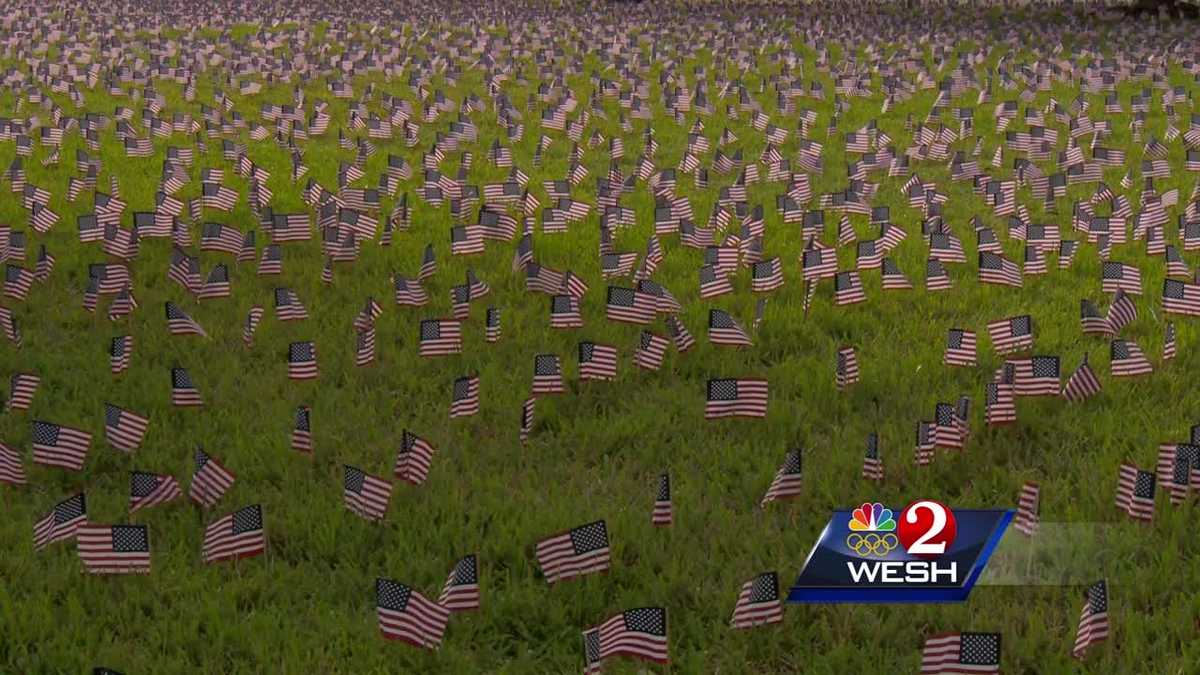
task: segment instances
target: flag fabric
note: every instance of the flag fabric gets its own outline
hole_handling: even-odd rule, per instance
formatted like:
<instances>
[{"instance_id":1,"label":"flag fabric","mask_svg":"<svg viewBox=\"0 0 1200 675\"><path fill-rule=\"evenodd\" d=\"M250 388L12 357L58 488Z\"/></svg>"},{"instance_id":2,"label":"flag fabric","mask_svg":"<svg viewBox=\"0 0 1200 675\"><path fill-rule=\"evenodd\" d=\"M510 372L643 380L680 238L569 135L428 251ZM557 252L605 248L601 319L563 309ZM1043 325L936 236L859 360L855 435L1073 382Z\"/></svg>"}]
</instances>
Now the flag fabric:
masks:
<instances>
[{"instance_id":1,"label":"flag fabric","mask_svg":"<svg viewBox=\"0 0 1200 675\"><path fill-rule=\"evenodd\" d=\"M996 354L1005 355L1032 348L1033 344L1033 323L1030 315L1022 315L990 322L987 327Z\"/></svg>"},{"instance_id":2,"label":"flag fabric","mask_svg":"<svg viewBox=\"0 0 1200 675\"><path fill-rule=\"evenodd\" d=\"M1155 483L1155 473L1141 470L1134 465L1124 461L1120 466L1115 502L1118 509L1122 510L1131 518L1144 522L1150 522L1153 518L1156 481Z\"/></svg>"},{"instance_id":3,"label":"flag fabric","mask_svg":"<svg viewBox=\"0 0 1200 675\"><path fill-rule=\"evenodd\" d=\"M537 543L535 553L539 568L549 584L593 573L607 571L611 565L608 531L605 520L600 520L579 526L547 538Z\"/></svg>"},{"instance_id":4,"label":"flag fabric","mask_svg":"<svg viewBox=\"0 0 1200 675\"><path fill-rule=\"evenodd\" d=\"M377 620L382 636L387 639L402 641L418 647L434 649L440 646L451 613L450 609L428 599L407 585L389 579L377 578L375 587Z\"/></svg>"},{"instance_id":5,"label":"flag fabric","mask_svg":"<svg viewBox=\"0 0 1200 675\"><path fill-rule=\"evenodd\" d=\"M977 363L976 336L975 331L955 328L949 331L944 353L943 364L952 366L974 367Z\"/></svg>"},{"instance_id":6,"label":"flag fabric","mask_svg":"<svg viewBox=\"0 0 1200 675\"><path fill-rule=\"evenodd\" d=\"M656 303L653 296L633 289L609 286L607 291L606 314L608 320L643 325L650 323L656 315Z\"/></svg>"},{"instance_id":7,"label":"flag fabric","mask_svg":"<svg viewBox=\"0 0 1200 675\"><path fill-rule=\"evenodd\" d=\"M615 379L617 372L617 350L613 346L595 343L590 341L583 341L578 344L579 378L583 380L610 380Z\"/></svg>"},{"instance_id":8,"label":"flag fabric","mask_svg":"<svg viewBox=\"0 0 1200 675\"><path fill-rule=\"evenodd\" d=\"M246 347L252 346L254 335L265 311L262 307L256 305L251 308L243 325L243 341Z\"/></svg>"},{"instance_id":9,"label":"flag fabric","mask_svg":"<svg viewBox=\"0 0 1200 675\"><path fill-rule=\"evenodd\" d=\"M128 335L124 336L116 336L110 340L109 355L110 372L114 375L120 374L129 368L134 341L133 336Z\"/></svg>"},{"instance_id":10,"label":"flag fabric","mask_svg":"<svg viewBox=\"0 0 1200 675\"><path fill-rule=\"evenodd\" d=\"M78 554L87 572L97 574L149 573L151 565L150 547L148 527L144 525L104 525L87 522L78 528L76 536Z\"/></svg>"},{"instance_id":11,"label":"flag fabric","mask_svg":"<svg viewBox=\"0 0 1200 675\"><path fill-rule=\"evenodd\" d=\"M634 363L641 368L653 371L659 370L665 357L666 351L670 342L665 338L644 330L640 332L639 341L634 354Z\"/></svg>"},{"instance_id":12,"label":"flag fabric","mask_svg":"<svg viewBox=\"0 0 1200 675\"><path fill-rule=\"evenodd\" d=\"M761 379L723 379L709 379L706 384L707 398L705 409L705 419L716 419L726 417L741 417L762 418L766 416L768 400L768 381Z\"/></svg>"},{"instance_id":13,"label":"flag fabric","mask_svg":"<svg viewBox=\"0 0 1200 675\"><path fill-rule=\"evenodd\" d=\"M661 473L657 480L657 487L651 521L654 526L667 526L672 524L673 520L673 512L671 496L670 478L668 473Z\"/></svg>"},{"instance_id":14,"label":"flag fabric","mask_svg":"<svg viewBox=\"0 0 1200 675\"><path fill-rule=\"evenodd\" d=\"M1113 377L1130 377L1143 375L1151 373L1153 369L1150 363L1141 350L1134 342L1126 340L1113 340L1110 344L1110 369Z\"/></svg>"},{"instance_id":15,"label":"flag fabric","mask_svg":"<svg viewBox=\"0 0 1200 675\"><path fill-rule=\"evenodd\" d=\"M201 397L186 369L176 367L171 369L171 380L172 384L171 397L172 405L179 407L197 407L203 404Z\"/></svg>"},{"instance_id":16,"label":"flag fabric","mask_svg":"<svg viewBox=\"0 0 1200 675\"><path fill-rule=\"evenodd\" d=\"M36 420L32 424L33 462L37 464L62 468L74 471L81 470L89 450L92 436L89 432L62 425Z\"/></svg>"},{"instance_id":17,"label":"flag fabric","mask_svg":"<svg viewBox=\"0 0 1200 675\"><path fill-rule=\"evenodd\" d=\"M519 437L520 442L524 445L528 442L529 435L532 431L532 427L534 422L534 414L537 397L531 395L524 403L522 409L520 418Z\"/></svg>"},{"instance_id":18,"label":"flag fabric","mask_svg":"<svg viewBox=\"0 0 1200 675\"><path fill-rule=\"evenodd\" d=\"M438 600L438 604L452 612L476 610L480 608L480 594L477 556L472 554L460 559L450 571Z\"/></svg>"},{"instance_id":19,"label":"flag fabric","mask_svg":"<svg viewBox=\"0 0 1200 675\"><path fill-rule=\"evenodd\" d=\"M452 389L452 398L450 410L450 418L473 416L479 412L479 379L477 375L471 375L457 378L454 382Z\"/></svg>"},{"instance_id":20,"label":"flag fabric","mask_svg":"<svg viewBox=\"0 0 1200 675\"><path fill-rule=\"evenodd\" d=\"M1168 322L1165 329L1163 349L1162 357L1164 362L1174 359L1176 355L1176 331L1174 322Z\"/></svg>"},{"instance_id":21,"label":"flag fabric","mask_svg":"<svg viewBox=\"0 0 1200 675\"><path fill-rule=\"evenodd\" d=\"M1014 388L1011 383L999 382L992 382L985 385L985 421L989 426L1009 424L1016 421L1015 396Z\"/></svg>"},{"instance_id":22,"label":"flag fabric","mask_svg":"<svg viewBox=\"0 0 1200 675\"><path fill-rule=\"evenodd\" d=\"M712 344L731 346L751 346L751 339L744 329L727 312L717 309L709 309L709 339Z\"/></svg>"},{"instance_id":23,"label":"flag fabric","mask_svg":"<svg viewBox=\"0 0 1200 675\"><path fill-rule=\"evenodd\" d=\"M427 477L435 450L429 442L405 429L402 433L401 443L397 453L394 468L394 476L415 485L423 484Z\"/></svg>"},{"instance_id":24,"label":"flag fabric","mask_svg":"<svg viewBox=\"0 0 1200 675\"><path fill-rule=\"evenodd\" d=\"M1088 363L1086 353L1078 368L1072 373L1062 391L1062 396L1067 400L1073 402L1079 402L1098 394L1101 390L1101 384Z\"/></svg>"},{"instance_id":25,"label":"flag fabric","mask_svg":"<svg viewBox=\"0 0 1200 675\"><path fill-rule=\"evenodd\" d=\"M595 664L616 655L660 663L669 663L669 657L666 609L661 607L647 607L627 610L584 632L586 651L590 640L595 643ZM593 662L589 656L589 663Z\"/></svg>"},{"instance_id":26,"label":"flag fabric","mask_svg":"<svg viewBox=\"0 0 1200 675\"><path fill-rule=\"evenodd\" d=\"M178 498L183 494L178 481L172 476L139 471L132 471L130 478L129 510L131 514L141 509L169 502Z\"/></svg>"},{"instance_id":27,"label":"flag fabric","mask_svg":"<svg viewBox=\"0 0 1200 675\"><path fill-rule=\"evenodd\" d=\"M1178 314L1188 316L1200 316L1200 283L1194 284L1172 279L1164 279L1162 298L1162 308L1165 313Z\"/></svg>"},{"instance_id":28,"label":"flag fabric","mask_svg":"<svg viewBox=\"0 0 1200 675\"><path fill-rule=\"evenodd\" d=\"M288 378L294 380L306 380L315 379L318 375L318 370L315 344L309 340L300 342L293 342L289 345L288 354Z\"/></svg>"},{"instance_id":29,"label":"flag fabric","mask_svg":"<svg viewBox=\"0 0 1200 675\"><path fill-rule=\"evenodd\" d=\"M486 340L489 344L498 342L501 336L500 309L495 307L488 307L486 313Z\"/></svg>"},{"instance_id":30,"label":"flag fabric","mask_svg":"<svg viewBox=\"0 0 1200 675\"><path fill-rule=\"evenodd\" d=\"M978 282L985 284L1001 285L1019 288L1023 286L1023 278L1021 269L1013 262L1001 255L988 251L980 251L978 255L978 265L979 269Z\"/></svg>"},{"instance_id":31,"label":"flag fabric","mask_svg":"<svg viewBox=\"0 0 1200 675\"><path fill-rule=\"evenodd\" d=\"M1082 608L1072 653L1075 658L1082 658L1091 646L1107 639L1110 631L1110 625L1108 613L1108 600L1107 581L1102 579L1089 586L1085 592L1085 602Z\"/></svg>"},{"instance_id":32,"label":"flag fabric","mask_svg":"<svg viewBox=\"0 0 1200 675\"><path fill-rule=\"evenodd\" d=\"M4 443L0 443L0 483L17 486L26 485L27 478L23 463L23 459L20 452Z\"/></svg>"},{"instance_id":33,"label":"flag fabric","mask_svg":"<svg viewBox=\"0 0 1200 675\"><path fill-rule=\"evenodd\" d=\"M373 325L364 329L355 331L355 365L358 367L364 367L369 365L375 361L375 354L376 332Z\"/></svg>"},{"instance_id":34,"label":"flag fabric","mask_svg":"<svg viewBox=\"0 0 1200 675\"><path fill-rule=\"evenodd\" d=\"M935 422L922 420L916 423L915 463L919 466L924 466L932 463L936 446L935 437Z\"/></svg>"},{"instance_id":35,"label":"flag fabric","mask_svg":"<svg viewBox=\"0 0 1200 675\"><path fill-rule=\"evenodd\" d=\"M1142 281L1140 269L1134 266L1114 261L1103 261L1101 273L1102 290L1106 293L1115 293L1120 289L1132 295L1142 295Z\"/></svg>"},{"instance_id":36,"label":"flag fabric","mask_svg":"<svg viewBox=\"0 0 1200 675\"><path fill-rule=\"evenodd\" d=\"M454 319L428 319L420 321L419 330L419 355L423 357L442 356L460 353L462 348L461 322Z\"/></svg>"},{"instance_id":37,"label":"flag fabric","mask_svg":"<svg viewBox=\"0 0 1200 675\"><path fill-rule=\"evenodd\" d=\"M34 395L41 381L40 377L31 373L17 373L10 378L10 396L7 406L10 410L28 410Z\"/></svg>"},{"instance_id":38,"label":"flag fabric","mask_svg":"<svg viewBox=\"0 0 1200 675\"><path fill-rule=\"evenodd\" d=\"M934 434L934 447L959 450L963 449L965 440L958 423L955 407L949 403L937 403L935 407Z\"/></svg>"},{"instance_id":39,"label":"flag fabric","mask_svg":"<svg viewBox=\"0 0 1200 675\"><path fill-rule=\"evenodd\" d=\"M1109 333L1114 335L1119 333L1122 328L1136 320L1137 316L1136 306L1124 290L1118 289L1108 310L1106 318Z\"/></svg>"},{"instance_id":40,"label":"flag fabric","mask_svg":"<svg viewBox=\"0 0 1200 675\"><path fill-rule=\"evenodd\" d=\"M867 437L866 446L862 469L862 477L867 480L880 481L884 480L884 467L879 452L879 440L877 432L870 432Z\"/></svg>"},{"instance_id":41,"label":"flag fabric","mask_svg":"<svg viewBox=\"0 0 1200 675\"><path fill-rule=\"evenodd\" d=\"M128 452L133 450L140 446L149 425L149 419L142 416L109 403L105 403L105 426L106 440L115 448Z\"/></svg>"},{"instance_id":42,"label":"flag fabric","mask_svg":"<svg viewBox=\"0 0 1200 675\"><path fill-rule=\"evenodd\" d=\"M733 628L742 629L782 622L783 616L783 608L779 590L778 574L772 571L760 574L743 585L736 602L732 618L730 622Z\"/></svg>"},{"instance_id":43,"label":"flag fabric","mask_svg":"<svg viewBox=\"0 0 1200 675\"><path fill-rule=\"evenodd\" d=\"M800 450L792 450L787 453L784 463L780 467L760 503L760 508L765 508L766 504L772 501L794 498L799 495L802 485L802 459Z\"/></svg>"},{"instance_id":44,"label":"flag fabric","mask_svg":"<svg viewBox=\"0 0 1200 675\"><path fill-rule=\"evenodd\" d=\"M944 633L927 638L923 647L920 674L925 675L945 675L967 673L973 674L998 674L1000 670L1000 657L1001 635L994 633Z\"/></svg>"},{"instance_id":45,"label":"flag fabric","mask_svg":"<svg viewBox=\"0 0 1200 675\"><path fill-rule=\"evenodd\" d=\"M206 564L257 556L265 552L266 543L263 514L261 505L254 504L240 509L215 521L205 529L202 546L202 557Z\"/></svg>"},{"instance_id":46,"label":"flag fabric","mask_svg":"<svg viewBox=\"0 0 1200 675\"><path fill-rule=\"evenodd\" d=\"M311 453L313 449L311 430L311 408L302 404L296 409L295 420L291 436L291 446L293 450L305 453Z\"/></svg>"},{"instance_id":47,"label":"flag fabric","mask_svg":"<svg viewBox=\"0 0 1200 675\"><path fill-rule=\"evenodd\" d=\"M1112 325L1109 316L1100 314L1098 308L1090 301L1086 299L1081 299L1080 304L1080 317L1081 331L1086 335L1112 335Z\"/></svg>"},{"instance_id":48,"label":"flag fabric","mask_svg":"<svg viewBox=\"0 0 1200 675\"><path fill-rule=\"evenodd\" d=\"M839 348L836 357L836 361L835 384L839 390L843 390L859 381L860 377L859 367L855 349L851 346L843 346Z\"/></svg>"},{"instance_id":49,"label":"flag fabric","mask_svg":"<svg viewBox=\"0 0 1200 675\"><path fill-rule=\"evenodd\" d=\"M562 377L560 360L558 356L553 354L540 354L535 356L534 371L531 391L531 395L538 396L553 394L560 394L565 392L565 385Z\"/></svg>"},{"instance_id":50,"label":"flag fabric","mask_svg":"<svg viewBox=\"0 0 1200 675\"><path fill-rule=\"evenodd\" d=\"M348 510L369 521L378 521L383 519L387 510L392 490L392 482L368 474L357 468L347 464L344 468L343 497L344 504Z\"/></svg>"},{"instance_id":51,"label":"flag fabric","mask_svg":"<svg viewBox=\"0 0 1200 675\"><path fill-rule=\"evenodd\" d=\"M194 455L194 461L195 467L188 493L189 499L206 508L212 508L237 479L234 473L225 468L220 461L206 453L203 449L197 448Z\"/></svg>"},{"instance_id":52,"label":"flag fabric","mask_svg":"<svg viewBox=\"0 0 1200 675\"><path fill-rule=\"evenodd\" d=\"M1028 481L1023 484L1019 495L1017 512L1013 523L1016 530L1028 536L1033 536L1037 532L1040 522L1039 512L1040 508L1040 487L1038 483L1032 481Z\"/></svg>"},{"instance_id":53,"label":"flag fabric","mask_svg":"<svg viewBox=\"0 0 1200 675\"><path fill-rule=\"evenodd\" d=\"M87 521L86 499L84 493L79 493L60 502L43 517L34 524L33 538L35 549L40 551L50 544L71 539L75 537L79 527Z\"/></svg>"}]
</instances>

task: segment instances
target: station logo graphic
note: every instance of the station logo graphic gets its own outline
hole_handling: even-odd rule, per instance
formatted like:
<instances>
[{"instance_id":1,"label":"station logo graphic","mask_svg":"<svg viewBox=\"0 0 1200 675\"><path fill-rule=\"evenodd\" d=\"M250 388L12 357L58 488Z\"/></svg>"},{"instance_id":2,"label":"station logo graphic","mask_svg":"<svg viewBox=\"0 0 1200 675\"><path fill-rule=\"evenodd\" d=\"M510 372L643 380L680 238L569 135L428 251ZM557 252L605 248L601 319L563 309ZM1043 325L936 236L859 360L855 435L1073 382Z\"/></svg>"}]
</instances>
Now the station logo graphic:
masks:
<instances>
[{"instance_id":1,"label":"station logo graphic","mask_svg":"<svg viewBox=\"0 0 1200 675\"><path fill-rule=\"evenodd\" d=\"M835 511L808 557L789 595L789 602L808 603L913 603L958 602L965 601L1013 516L1012 510L952 509L936 501L924 499L913 502L901 510L894 510L879 502L866 502L855 508Z\"/></svg>"}]
</instances>

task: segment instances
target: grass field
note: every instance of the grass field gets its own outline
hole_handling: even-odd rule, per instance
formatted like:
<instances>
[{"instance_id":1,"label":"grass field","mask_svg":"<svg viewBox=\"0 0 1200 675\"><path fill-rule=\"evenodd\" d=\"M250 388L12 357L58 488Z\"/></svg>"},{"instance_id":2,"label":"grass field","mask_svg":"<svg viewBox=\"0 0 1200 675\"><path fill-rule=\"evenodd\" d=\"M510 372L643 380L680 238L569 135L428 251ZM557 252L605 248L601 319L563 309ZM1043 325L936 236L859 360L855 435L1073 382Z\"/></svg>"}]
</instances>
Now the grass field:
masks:
<instances>
[{"instance_id":1,"label":"grass field","mask_svg":"<svg viewBox=\"0 0 1200 675\"><path fill-rule=\"evenodd\" d=\"M782 256L787 286L772 295L752 349L736 350L706 343L707 309L724 308L749 327L756 305L744 270L735 279L736 293L710 302L698 298L699 253L665 237L666 259L654 277L686 306L680 317L699 341L687 354L670 353L659 373L642 372L630 360L639 329L605 322L596 215L562 235L535 233L535 258L552 269L572 269L589 283L582 330L550 331L546 297L525 293L523 276L510 271L514 243L492 243L481 257L449 255L450 212L415 199L421 159L446 119L421 127L421 144L384 141L363 168L372 185L392 152L406 156L416 175L407 183L414 223L387 248L366 243L358 263L337 266L333 284L322 284L320 242L284 245L284 276L277 281L224 254L200 253L204 275L218 261L232 266L233 297L198 303L166 278L170 242L145 240L133 268L139 311L115 323L80 308L88 264L106 259L97 246L78 243L74 218L91 210L90 198L64 199L79 135L67 134L59 166L41 167L45 146L24 161L30 183L50 189L62 221L46 236L29 233L30 268L40 242L58 259L53 275L13 308L25 336L22 348L0 347L0 373L35 372L43 378L31 410L0 415L0 439L14 448L30 448L30 419L45 419L94 432L85 470L74 473L27 464L28 487L0 486L0 672L81 672L99 663L129 673L564 673L582 668L581 631L627 608L661 604L670 615L672 673L916 673L924 636L953 629L1003 632L1003 673L1194 673L1200 660L1194 501L1175 509L1161 492L1153 526L1129 522L1112 505L1121 460L1151 468L1160 441L1184 438L1197 417L1200 330L1194 320L1177 318L1179 357L1163 365L1162 256L1148 257L1141 241L1114 248L1114 259L1141 266L1146 293L1124 337L1137 341L1157 367L1154 375L1122 382L1108 377L1107 341L1080 335L1077 304L1084 296L1104 306L1096 247L1083 245L1072 269L1027 279L1022 291L975 284L975 263L950 266L954 292L926 295L920 212L907 206L901 179L875 175L877 198L910 236L893 255L917 289L883 294L877 273L864 273L868 303L839 309L826 282L805 314L797 226L783 224L773 205L782 183L753 185L748 202L766 207L765 256ZM789 586L832 509L871 499L900 504L924 496L959 507L1012 507L1025 480L1041 481L1043 521L1112 524L1106 565L1074 570L1083 579L1109 578L1114 636L1080 664L1070 658L1082 587L981 586L962 606L788 606L782 625L734 631L727 624L741 583L771 569ZM1061 355L1065 378L1087 353L1106 389L1088 402L1019 399L1019 425L993 430L983 424L983 386L1000 362L984 338L986 322L1022 312L1035 318L1036 353ZM473 551L479 555L483 609L452 618L441 649L429 652L382 641L375 624L374 578L393 577L435 597L455 559ZM83 575L71 542L33 552L30 526L58 501L86 489L91 521L150 525L153 573L126 578ZM397 482L387 520L370 525L341 505L342 464L388 476L403 428L419 433L438 448L428 482L418 487ZM196 445L219 457L239 478L211 514L182 500L126 517L129 470L174 474L186 486ZM549 587L536 570L532 546L545 536L602 517L609 523L613 570ZM216 517L253 502L263 504L269 547L264 557L208 567L199 558L203 528ZM450 315L449 291L470 268L492 287L491 296L473 304L461 356L421 360L415 347L419 319ZM973 398L973 435L962 454L940 452L930 468L913 465L913 424L962 393ZM130 159L106 130L100 186L115 172L129 211L151 211L166 146L191 143L184 134L156 143L153 158ZM772 396L767 420L704 421L707 377L769 377ZM945 217L974 257L971 215L1007 231L967 183L951 183L945 162L914 162L914 171L949 195ZM853 131L874 118L902 150L911 143L904 117L925 118L937 92L929 89L879 115L883 95L853 100L838 127ZM332 190L340 162L355 159L335 142L348 110L321 81L307 81L308 101L330 100L331 132L305 145L310 176ZM561 355L569 394L541 399L529 445L518 443L517 422L538 352ZM277 213L305 208L285 151L271 141L249 144L249 157L270 172ZM510 147L535 184L565 175L570 144L561 133L535 171L536 112L527 110L525 139ZM121 454L102 440L105 401L148 415L152 426L139 450ZM619 379L612 383L577 383L575 345L584 338L614 344L622 350ZM424 311L395 307L388 274L414 275L430 241L440 264ZM804 449L804 492L797 500L757 507L787 449ZM355 368L353 320L368 295L383 303L376 365ZM656 64L650 71L659 168L677 164L688 132L663 112ZM203 218L261 230L245 199L247 185L216 145L192 167L219 166L244 198L230 215L208 211ZM980 332L979 367L956 370L940 365L946 330L954 326ZM615 235L616 250L642 252L653 229L653 196L642 188L624 202L638 211L638 224ZM498 182L508 173L489 164L485 151L500 132L490 109L473 117L480 131L470 183ZM472 371L480 375L482 411L467 420L448 420L451 382ZM286 344L314 339L322 372L316 382L294 383L286 377ZM723 105L704 124L712 141L727 123L749 162L766 144L744 117L726 122ZM199 411L170 407L168 368L188 367L207 405ZM670 470L676 523L665 530L650 526L655 476ZM272 286L293 287L313 318L281 324L269 312ZM863 382L842 393L834 385L834 351L843 342L857 347ZM1056 222L1070 235L1071 204L1095 189L1076 185L1049 215L1021 188L1035 222ZM168 336L161 307L168 300L181 304L211 337ZM289 449L294 409L304 403L313 407L314 457ZM878 487L859 478L866 435L878 430L887 477ZM992 108L1020 92L997 88L975 115L988 159L998 143ZM160 80L169 113L212 105L213 81L200 76L195 104L184 103L180 85ZM816 195L845 187L843 147L830 139ZM117 378L108 373L107 341L126 332L137 339L130 370ZM256 120L261 102L291 103L287 86L266 86L254 97L228 92L247 119ZM1180 188L1180 213L1197 179L1182 170L1183 146L1169 144L1174 178L1155 182L1159 190ZM689 176L678 181L703 224L725 179L713 174L714 189L695 190ZM367 87L417 101L403 80L370 75L353 78L356 97ZM1141 159L1125 113L1115 116L1110 145ZM241 344L242 319L254 303L269 308L251 349ZM0 220L25 230L26 214L4 180ZM486 345L482 317L489 304L502 309L503 339ZM89 112L141 106L103 93L85 91ZM467 68L448 98L485 93L480 72ZM752 93L779 65L762 56L759 69L735 73ZM567 79L586 106L595 54L584 54L582 74ZM587 130L620 135L613 100ZM798 104L818 110L816 138L822 140L833 102L801 98ZM630 173L646 122L635 121L622 167ZM1145 136L1161 136L1167 122L1160 104L1146 115ZM607 172L608 156L600 149L583 154L593 178ZM806 45L805 77L834 85ZM1070 102L1079 91L1062 84L1033 103ZM1109 168L1104 181L1136 203L1139 188L1120 190L1123 168ZM509 83L505 92L520 106L534 86ZM1123 101L1150 82L1131 78L1118 87ZM1176 66L1169 81L1196 91L1196 81ZM595 181L578 186L574 197L595 204ZM613 662L609 673L639 673L644 664ZM17 93L0 94L4 115L16 113ZM1003 238L1007 258L1020 261L1021 243ZM875 237L864 217L853 216L859 238ZM0 143L0 167L13 161L14 143ZM769 87L756 98L770 115L776 103ZM841 248L841 269L854 266L854 250ZM449 153L442 171L455 175L458 153ZM1104 116L1101 96L1092 96L1094 117ZM69 114L79 114L66 96L55 97ZM974 106L977 89L952 104ZM796 154L795 132L780 152ZM198 179L181 194L197 196Z\"/></svg>"}]
</instances>

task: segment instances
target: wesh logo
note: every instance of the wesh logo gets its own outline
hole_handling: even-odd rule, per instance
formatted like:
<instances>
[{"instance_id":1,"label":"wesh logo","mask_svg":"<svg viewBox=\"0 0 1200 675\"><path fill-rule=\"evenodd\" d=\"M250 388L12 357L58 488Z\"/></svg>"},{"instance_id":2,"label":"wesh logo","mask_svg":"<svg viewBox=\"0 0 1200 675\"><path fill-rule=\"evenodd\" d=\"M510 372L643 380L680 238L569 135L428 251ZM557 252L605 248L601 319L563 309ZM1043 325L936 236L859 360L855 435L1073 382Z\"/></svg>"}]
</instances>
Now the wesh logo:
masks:
<instances>
[{"instance_id":1,"label":"wesh logo","mask_svg":"<svg viewBox=\"0 0 1200 675\"><path fill-rule=\"evenodd\" d=\"M953 543L956 533L956 523L952 511L936 501L923 500L910 505L901 515L899 528L892 516L892 511L879 503L866 503L853 511L845 541L847 548L866 560L845 561L851 579L854 583L911 584L927 584L933 582L958 583L959 569L957 562L940 563L936 558L945 554L947 547ZM881 560L900 548L918 560Z\"/></svg>"},{"instance_id":2,"label":"wesh logo","mask_svg":"<svg viewBox=\"0 0 1200 675\"><path fill-rule=\"evenodd\" d=\"M965 600L1013 515L1009 510L952 509L934 500L920 499L899 510L892 509L879 502L864 502L858 508L835 511L810 554L789 596L791 602L952 602Z\"/></svg>"}]
</instances>

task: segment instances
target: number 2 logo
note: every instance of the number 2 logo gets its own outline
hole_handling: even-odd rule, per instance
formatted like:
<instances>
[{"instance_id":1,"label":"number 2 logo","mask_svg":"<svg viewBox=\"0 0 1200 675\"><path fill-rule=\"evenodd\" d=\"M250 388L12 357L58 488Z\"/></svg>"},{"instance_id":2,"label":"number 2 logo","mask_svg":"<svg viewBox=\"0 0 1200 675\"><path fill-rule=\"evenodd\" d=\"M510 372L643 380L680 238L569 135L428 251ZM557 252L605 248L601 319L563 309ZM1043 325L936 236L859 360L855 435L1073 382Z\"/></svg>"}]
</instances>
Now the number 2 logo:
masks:
<instances>
[{"instance_id":1,"label":"number 2 logo","mask_svg":"<svg viewBox=\"0 0 1200 675\"><path fill-rule=\"evenodd\" d=\"M956 538L956 521L951 510L941 503L931 500L919 500L907 506L903 511L899 520L897 535L906 551L911 555L923 558L937 557L944 554Z\"/></svg>"}]
</instances>

